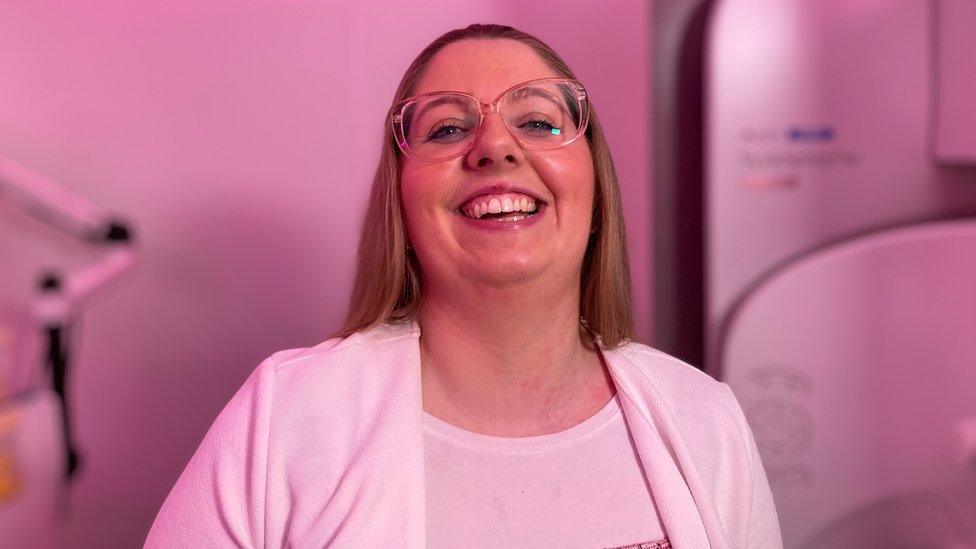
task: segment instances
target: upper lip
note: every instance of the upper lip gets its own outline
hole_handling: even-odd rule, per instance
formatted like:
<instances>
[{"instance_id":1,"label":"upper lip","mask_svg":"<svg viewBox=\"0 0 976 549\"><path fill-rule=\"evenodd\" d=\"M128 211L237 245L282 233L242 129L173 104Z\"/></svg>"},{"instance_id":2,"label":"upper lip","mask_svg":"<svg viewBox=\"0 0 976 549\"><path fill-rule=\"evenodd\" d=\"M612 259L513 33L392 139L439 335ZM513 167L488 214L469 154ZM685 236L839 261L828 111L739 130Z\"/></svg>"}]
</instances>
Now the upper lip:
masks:
<instances>
[{"instance_id":1,"label":"upper lip","mask_svg":"<svg viewBox=\"0 0 976 549\"><path fill-rule=\"evenodd\" d=\"M484 195L489 195L509 193L518 193L523 194L532 198L537 202L545 204L545 201L540 198L538 194L523 187L506 183L495 183L482 186L466 195L458 204L458 208L462 207L474 198Z\"/></svg>"}]
</instances>

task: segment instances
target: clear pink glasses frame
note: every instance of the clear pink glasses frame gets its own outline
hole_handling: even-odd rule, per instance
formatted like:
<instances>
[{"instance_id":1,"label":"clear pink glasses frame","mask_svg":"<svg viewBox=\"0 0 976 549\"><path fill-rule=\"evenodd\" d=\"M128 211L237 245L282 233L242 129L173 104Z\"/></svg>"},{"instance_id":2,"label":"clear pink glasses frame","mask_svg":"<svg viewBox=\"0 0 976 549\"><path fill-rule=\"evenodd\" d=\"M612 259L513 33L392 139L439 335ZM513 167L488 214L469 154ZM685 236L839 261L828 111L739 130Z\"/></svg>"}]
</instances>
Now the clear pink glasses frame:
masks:
<instances>
[{"instance_id":1,"label":"clear pink glasses frame","mask_svg":"<svg viewBox=\"0 0 976 549\"><path fill-rule=\"evenodd\" d=\"M486 115L492 112L497 112L500 104L512 93L527 86L546 84L568 84L575 92L578 110L577 133L569 139L559 142L554 146L541 148L536 144L525 141L512 129L507 120L503 121L509 132L522 147L531 150L551 150L561 148L574 142L586 131L589 115L589 104L586 90L577 80L564 78L542 78L531 80L514 85L503 92L490 103L484 103L470 94L454 91L432 92L409 97L392 106L390 119L394 136L401 151L409 157L426 161L442 161L467 154L474 146ZM404 113L412 104L430 97L451 95L468 98L480 106L480 116L474 131L474 136L463 149L443 157L433 158L419 157L411 152L404 128Z\"/></svg>"}]
</instances>

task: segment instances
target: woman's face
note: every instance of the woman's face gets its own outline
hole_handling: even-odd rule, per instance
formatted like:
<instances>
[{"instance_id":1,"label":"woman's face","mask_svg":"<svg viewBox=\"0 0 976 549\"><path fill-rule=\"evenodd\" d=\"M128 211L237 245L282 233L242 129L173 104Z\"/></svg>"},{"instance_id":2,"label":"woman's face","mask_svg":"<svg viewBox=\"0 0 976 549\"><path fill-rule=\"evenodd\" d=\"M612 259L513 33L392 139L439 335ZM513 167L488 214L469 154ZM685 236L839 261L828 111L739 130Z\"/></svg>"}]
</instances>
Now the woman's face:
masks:
<instances>
[{"instance_id":1,"label":"woman's face","mask_svg":"<svg viewBox=\"0 0 976 549\"><path fill-rule=\"evenodd\" d=\"M401 197L409 238L421 264L427 291L441 292L463 281L501 289L543 280L547 288L564 291L579 283L579 272L590 232L594 191L594 174L591 154L585 137L559 149L540 151L524 150L510 133L498 112L485 115L480 133L467 155L435 163L401 156ZM446 46L432 60L413 94L437 91L461 91L471 95L488 104L510 87L532 79L557 76L530 47L513 40L463 40ZM471 217L475 209L490 204L493 198L503 205L505 199L535 201L539 212L518 221L506 221L495 216Z\"/></svg>"}]
</instances>

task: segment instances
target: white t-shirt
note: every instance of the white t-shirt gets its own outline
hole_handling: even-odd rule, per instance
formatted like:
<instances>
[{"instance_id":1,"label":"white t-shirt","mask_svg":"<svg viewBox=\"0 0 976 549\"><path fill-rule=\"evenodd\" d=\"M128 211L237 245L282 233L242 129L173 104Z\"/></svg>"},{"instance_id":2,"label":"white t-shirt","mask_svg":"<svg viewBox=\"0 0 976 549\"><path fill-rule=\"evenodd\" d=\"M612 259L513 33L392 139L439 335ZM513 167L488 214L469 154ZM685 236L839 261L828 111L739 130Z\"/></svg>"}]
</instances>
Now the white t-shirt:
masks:
<instances>
[{"instance_id":1,"label":"white t-shirt","mask_svg":"<svg viewBox=\"0 0 976 549\"><path fill-rule=\"evenodd\" d=\"M511 438L479 434L456 427L424 412L426 471L427 543L428 548L465 547L469 548L504 547L620 548L662 549L669 547L645 476L620 408L619 396L614 396L603 409L584 421L562 432L538 436Z\"/></svg>"}]
</instances>

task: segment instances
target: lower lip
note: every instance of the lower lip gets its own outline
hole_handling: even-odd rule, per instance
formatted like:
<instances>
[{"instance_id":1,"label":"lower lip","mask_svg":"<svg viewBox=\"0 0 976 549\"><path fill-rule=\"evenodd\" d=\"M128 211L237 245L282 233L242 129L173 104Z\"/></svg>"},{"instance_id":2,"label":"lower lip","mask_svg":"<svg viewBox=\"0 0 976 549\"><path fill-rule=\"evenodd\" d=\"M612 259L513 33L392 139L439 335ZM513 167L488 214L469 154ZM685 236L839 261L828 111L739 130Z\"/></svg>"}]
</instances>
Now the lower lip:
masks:
<instances>
[{"instance_id":1,"label":"lower lip","mask_svg":"<svg viewBox=\"0 0 976 549\"><path fill-rule=\"evenodd\" d=\"M506 221L494 219L479 219L471 218L459 213L456 214L466 225L480 230L502 232L525 230L537 223L545 213L547 209L547 205L541 205L537 213L516 221Z\"/></svg>"}]
</instances>

